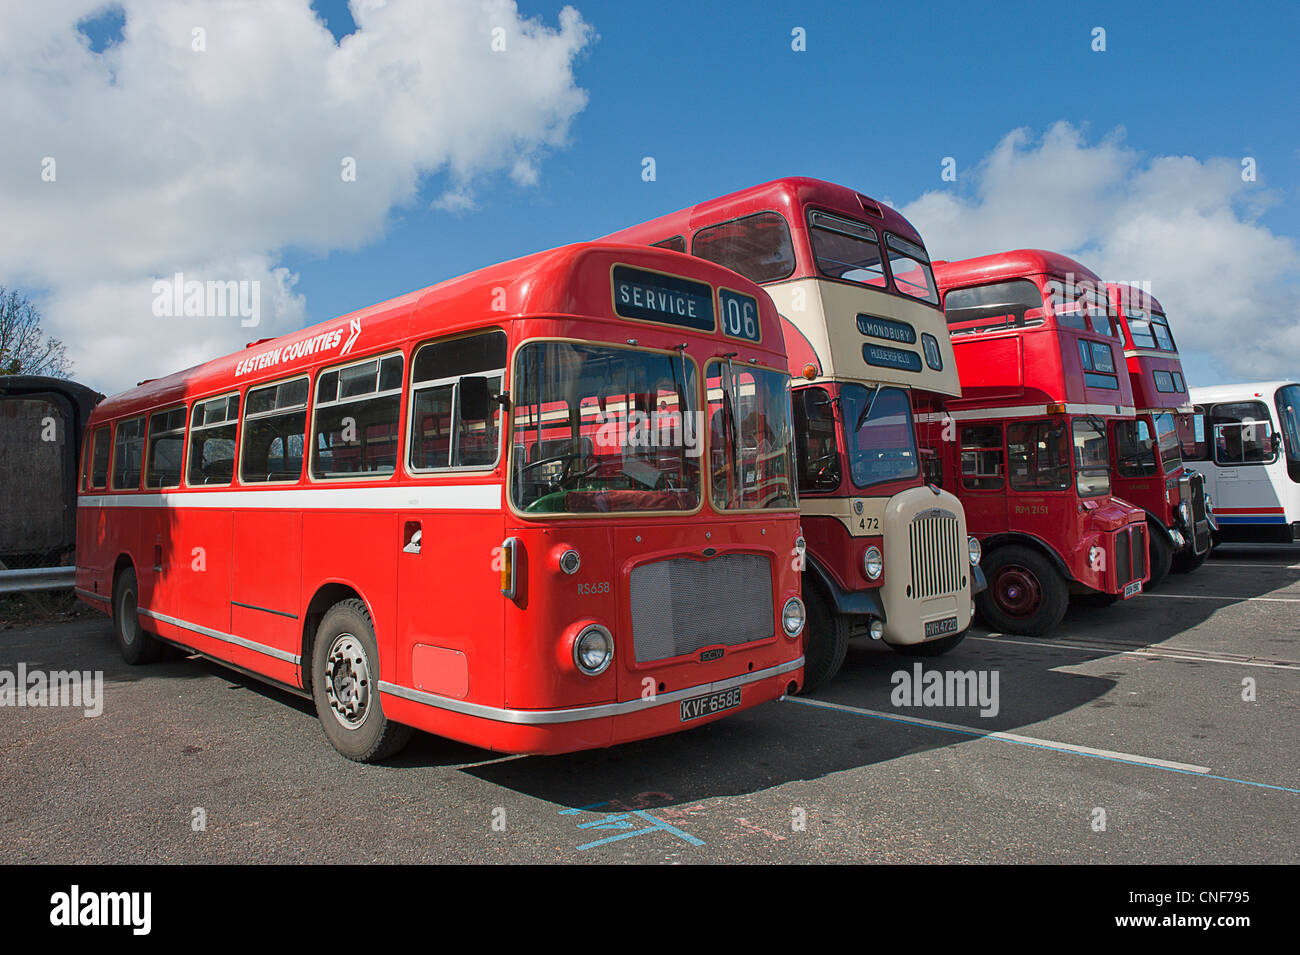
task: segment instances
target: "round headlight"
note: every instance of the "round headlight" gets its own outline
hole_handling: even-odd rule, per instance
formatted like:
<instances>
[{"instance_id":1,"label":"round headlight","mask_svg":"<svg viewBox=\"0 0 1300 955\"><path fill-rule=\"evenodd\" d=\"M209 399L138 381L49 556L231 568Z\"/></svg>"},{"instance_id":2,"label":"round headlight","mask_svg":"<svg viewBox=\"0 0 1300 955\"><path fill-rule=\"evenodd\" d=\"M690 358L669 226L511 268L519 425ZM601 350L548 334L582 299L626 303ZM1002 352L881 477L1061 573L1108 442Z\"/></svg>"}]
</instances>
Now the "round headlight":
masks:
<instances>
[{"instance_id":1,"label":"round headlight","mask_svg":"<svg viewBox=\"0 0 1300 955\"><path fill-rule=\"evenodd\" d=\"M782 613L782 625L787 636L791 638L797 637L802 631L805 623L805 608L799 597L791 597L785 603Z\"/></svg>"},{"instance_id":2,"label":"round headlight","mask_svg":"<svg viewBox=\"0 0 1300 955\"><path fill-rule=\"evenodd\" d=\"M565 574L570 575L574 574L580 569L580 555L576 550L570 549L563 552L558 561L559 567Z\"/></svg>"},{"instance_id":3,"label":"round headlight","mask_svg":"<svg viewBox=\"0 0 1300 955\"><path fill-rule=\"evenodd\" d=\"M608 630L598 625L592 625L585 628L574 641L574 660L579 669L585 674L594 676L604 672L612 660L614 647L612 637Z\"/></svg>"},{"instance_id":4,"label":"round headlight","mask_svg":"<svg viewBox=\"0 0 1300 955\"><path fill-rule=\"evenodd\" d=\"M982 553L982 549L978 540L971 535L968 539L968 553L971 565L977 565L981 559Z\"/></svg>"},{"instance_id":5,"label":"round headlight","mask_svg":"<svg viewBox=\"0 0 1300 955\"><path fill-rule=\"evenodd\" d=\"M866 577L871 580L879 579L883 571L883 558L880 549L873 544L865 550L863 557L863 570Z\"/></svg>"}]
</instances>

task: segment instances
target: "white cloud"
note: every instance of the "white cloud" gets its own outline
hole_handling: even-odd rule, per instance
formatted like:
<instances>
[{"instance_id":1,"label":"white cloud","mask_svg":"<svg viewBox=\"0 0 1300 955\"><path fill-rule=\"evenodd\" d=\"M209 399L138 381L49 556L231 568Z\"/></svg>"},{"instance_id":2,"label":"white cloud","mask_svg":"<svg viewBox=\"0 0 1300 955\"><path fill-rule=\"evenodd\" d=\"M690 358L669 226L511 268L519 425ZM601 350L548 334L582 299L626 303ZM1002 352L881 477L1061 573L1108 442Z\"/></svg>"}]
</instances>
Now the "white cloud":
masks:
<instances>
[{"instance_id":1,"label":"white cloud","mask_svg":"<svg viewBox=\"0 0 1300 955\"><path fill-rule=\"evenodd\" d=\"M1057 123L1036 140L1025 130L1011 131L975 168L959 172L959 190L929 192L901 209L923 235L934 258L956 259L1019 248L1045 248L1073 256L1106 280L1145 283L1167 309L1192 384L1210 384L1222 380L1296 376L1300 371L1300 250L1293 238L1271 232L1258 218L1271 202L1264 184L1242 181L1240 160L1220 157L1146 156L1124 144L1122 129L1091 145L1071 124Z\"/></svg>"},{"instance_id":2,"label":"white cloud","mask_svg":"<svg viewBox=\"0 0 1300 955\"><path fill-rule=\"evenodd\" d=\"M539 159L565 144L570 122L588 100L573 78L574 61L593 36L576 11L565 7L554 27L522 17L510 0L352 0L357 31L337 44L305 0L169 2L126 0L123 41L94 54L76 24L106 7L100 0L54 0L6 6L0 26L0 218L0 283L49 289L42 303L48 330L66 340L79 379L113 389L237 348L247 340L300 327L305 303L278 262L283 248L355 249L381 236L392 209L415 200L423 177L445 171L450 182L442 208L472 207L474 183L485 174L504 174L523 186L536 182ZM255 331L228 319L155 319L150 309L152 280L180 270L190 279L261 281L264 321ZM56 181L41 181L43 158L55 159ZM346 158L355 159L356 181L345 182L341 174ZM504 29L505 52L492 51L493 29ZM204 52L194 50L195 30L203 30Z\"/></svg>"}]
</instances>

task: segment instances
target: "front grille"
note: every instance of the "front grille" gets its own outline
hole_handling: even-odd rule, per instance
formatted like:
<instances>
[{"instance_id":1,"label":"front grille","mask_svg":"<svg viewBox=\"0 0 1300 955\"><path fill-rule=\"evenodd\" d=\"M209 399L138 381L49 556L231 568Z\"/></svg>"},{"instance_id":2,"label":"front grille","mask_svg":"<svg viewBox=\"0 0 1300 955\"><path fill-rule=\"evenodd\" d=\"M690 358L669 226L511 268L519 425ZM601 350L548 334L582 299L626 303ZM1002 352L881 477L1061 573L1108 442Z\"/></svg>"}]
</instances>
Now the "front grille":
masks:
<instances>
[{"instance_id":1,"label":"front grille","mask_svg":"<svg viewBox=\"0 0 1300 955\"><path fill-rule=\"evenodd\" d=\"M645 663L695 653L708 646L734 646L771 637L775 633L771 560L765 556L739 554L722 556L706 561L678 558L635 566L630 575L630 602L636 662Z\"/></svg>"},{"instance_id":2,"label":"front grille","mask_svg":"<svg viewBox=\"0 0 1300 955\"><path fill-rule=\"evenodd\" d=\"M1131 580L1132 566L1132 544L1129 531L1121 531L1116 534L1116 580L1119 584L1123 584Z\"/></svg>"},{"instance_id":3,"label":"front grille","mask_svg":"<svg viewBox=\"0 0 1300 955\"><path fill-rule=\"evenodd\" d=\"M909 525L910 561L913 599L924 599L954 593L962 589L963 561L969 561L968 550L960 534L960 527L957 518L944 514L919 517Z\"/></svg>"},{"instance_id":4,"label":"front grille","mask_svg":"<svg viewBox=\"0 0 1300 955\"><path fill-rule=\"evenodd\" d=\"M1126 578L1127 581L1138 580L1145 576L1148 551L1148 545L1146 537L1147 530L1145 525L1136 525L1131 529L1132 543L1132 574L1130 578Z\"/></svg>"},{"instance_id":5,"label":"front grille","mask_svg":"<svg viewBox=\"0 0 1300 955\"><path fill-rule=\"evenodd\" d=\"M1211 535L1207 511L1204 474L1194 473L1189 476L1190 498L1192 513L1192 525L1193 545L1194 551L1198 554L1204 553L1211 546Z\"/></svg>"}]
</instances>

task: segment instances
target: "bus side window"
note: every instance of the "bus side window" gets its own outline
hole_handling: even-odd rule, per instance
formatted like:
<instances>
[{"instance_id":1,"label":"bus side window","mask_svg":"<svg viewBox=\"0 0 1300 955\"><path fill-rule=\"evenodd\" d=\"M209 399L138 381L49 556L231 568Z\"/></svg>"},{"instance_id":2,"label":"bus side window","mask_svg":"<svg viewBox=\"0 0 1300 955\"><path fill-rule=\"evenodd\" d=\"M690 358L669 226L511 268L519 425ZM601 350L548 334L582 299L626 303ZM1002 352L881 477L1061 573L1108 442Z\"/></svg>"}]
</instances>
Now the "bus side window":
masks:
<instances>
[{"instance_id":1,"label":"bus side window","mask_svg":"<svg viewBox=\"0 0 1300 955\"><path fill-rule=\"evenodd\" d=\"M1065 444L1065 429L1058 421L1041 421L1029 423L1009 424L1007 431L1008 459L1011 487L1016 491L1064 490L1069 488L1071 471L1070 453Z\"/></svg>"},{"instance_id":2,"label":"bus side window","mask_svg":"<svg viewBox=\"0 0 1300 955\"><path fill-rule=\"evenodd\" d=\"M412 361L412 409L407 467L416 472L452 468L493 468L498 462L503 406L491 397L503 392L506 360L506 336L500 329L450 340L423 344L417 348ZM482 401L469 399L476 393L481 400L484 383L489 399L485 407L473 407Z\"/></svg>"},{"instance_id":3,"label":"bus side window","mask_svg":"<svg viewBox=\"0 0 1300 955\"><path fill-rule=\"evenodd\" d=\"M137 490L140 484L144 443L144 416L117 423L114 446L112 469L112 486L114 490Z\"/></svg>"},{"instance_id":4,"label":"bus side window","mask_svg":"<svg viewBox=\"0 0 1300 955\"><path fill-rule=\"evenodd\" d=\"M301 479L309 379L302 377L296 379L250 390L246 401L240 461L240 481L246 483L291 482Z\"/></svg>"},{"instance_id":5,"label":"bus side window","mask_svg":"<svg viewBox=\"0 0 1300 955\"><path fill-rule=\"evenodd\" d=\"M191 419L189 459L186 481L189 486L228 485L233 480L239 403L239 395L230 395L195 403Z\"/></svg>"},{"instance_id":6,"label":"bus side window","mask_svg":"<svg viewBox=\"0 0 1300 955\"><path fill-rule=\"evenodd\" d=\"M1000 490L1004 483L1004 454L1002 426L997 425L964 427L961 432L961 467L963 486L972 490Z\"/></svg>"},{"instance_id":7,"label":"bus side window","mask_svg":"<svg viewBox=\"0 0 1300 955\"><path fill-rule=\"evenodd\" d=\"M398 353L355 362L323 372L318 376L312 441L311 476L317 479L333 479L393 474L395 469L403 380L404 358Z\"/></svg>"},{"instance_id":8,"label":"bus side window","mask_svg":"<svg viewBox=\"0 0 1300 955\"><path fill-rule=\"evenodd\" d=\"M1214 433L1214 461L1221 466L1233 466L1247 464L1268 464L1276 460L1277 450L1269 413L1266 405L1256 401L1243 401L1213 405L1210 418Z\"/></svg>"},{"instance_id":9,"label":"bus side window","mask_svg":"<svg viewBox=\"0 0 1300 955\"><path fill-rule=\"evenodd\" d=\"M1210 459L1209 446L1206 436L1206 420L1204 407L1196 406L1193 413L1176 415L1176 421L1182 456L1185 461L1205 461Z\"/></svg>"},{"instance_id":10,"label":"bus side window","mask_svg":"<svg viewBox=\"0 0 1300 955\"><path fill-rule=\"evenodd\" d=\"M183 452L185 435L186 410L184 406L151 415L149 420L145 483L146 488L178 487L181 482Z\"/></svg>"},{"instance_id":11,"label":"bus side window","mask_svg":"<svg viewBox=\"0 0 1300 955\"><path fill-rule=\"evenodd\" d=\"M109 463L111 447L110 434L110 429L107 425L95 429L91 454L90 479L89 488L105 488L108 480Z\"/></svg>"}]
</instances>

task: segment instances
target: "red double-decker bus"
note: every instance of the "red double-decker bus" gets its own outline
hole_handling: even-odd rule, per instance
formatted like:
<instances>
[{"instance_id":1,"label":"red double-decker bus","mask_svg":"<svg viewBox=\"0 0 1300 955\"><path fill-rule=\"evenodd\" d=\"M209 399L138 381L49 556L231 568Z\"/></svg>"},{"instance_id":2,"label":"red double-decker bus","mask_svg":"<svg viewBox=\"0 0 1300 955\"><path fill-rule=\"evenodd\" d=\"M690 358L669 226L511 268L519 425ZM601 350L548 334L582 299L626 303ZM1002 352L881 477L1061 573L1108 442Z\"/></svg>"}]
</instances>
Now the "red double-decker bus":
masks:
<instances>
[{"instance_id":1,"label":"red double-decker bus","mask_svg":"<svg viewBox=\"0 0 1300 955\"><path fill-rule=\"evenodd\" d=\"M906 654L935 655L955 647L969 628L973 594L983 588L977 541L968 536L960 499L927 482L927 466L918 449L909 396L913 388L952 397L960 393L950 340L922 238L899 212L854 190L810 178L785 178L729 194L612 234L609 238L671 248L722 264L765 287L782 315L792 379L801 514L808 548L803 593L808 606L805 687L812 690L830 679L842 665L851 636L871 636Z\"/></svg>"},{"instance_id":2,"label":"red double-decker bus","mask_svg":"<svg viewBox=\"0 0 1300 955\"><path fill-rule=\"evenodd\" d=\"M981 540L988 589L976 598L980 614L994 630L1038 636L1055 627L1066 611L1071 593L1104 601L1139 593L1148 574L1145 512L1111 495L1108 423L1133 417L1132 390L1122 358L1122 340L1110 312L1104 283L1078 262L1052 252L1020 250L934 265L961 378L962 398L942 400L918 394L923 442L942 460L943 483L962 499L973 533Z\"/></svg>"},{"instance_id":3,"label":"red double-decker bus","mask_svg":"<svg viewBox=\"0 0 1300 955\"><path fill-rule=\"evenodd\" d=\"M169 642L312 696L327 738L343 755L367 762L397 751L414 728L502 752L556 754L683 730L797 690L802 678L799 539L792 428L782 334L776 310L762 289L715 265L674 253L631 246L583 244L503 263L244 350L114 396L96 408L83 453L76 587L83 600L112 614L117 641L128 663L145 663ZM738 333L724 319L733 308L749 317Z\"/></svg>"},{"instance_id":4,"label":"red double-decker bus","mask_svg":"<svg viewBox=\"0 0 1300 955\"><path fill-rule=\"evenodd\" d=\"M1178 419L1189 420L1193 408L1166 313L1154 295L1134 286L1111 283L1107 286L1111 306L1124 339L1124 352L1135 404L1135 418L1110 422L1113 493L1146 510L1149 546L1149 588L1156 585L1172 570L1186 573L1200 566L1210 552L1215 523L1206 493L1204 477L1183 465Z\"/></svg>"}]
</instances>

